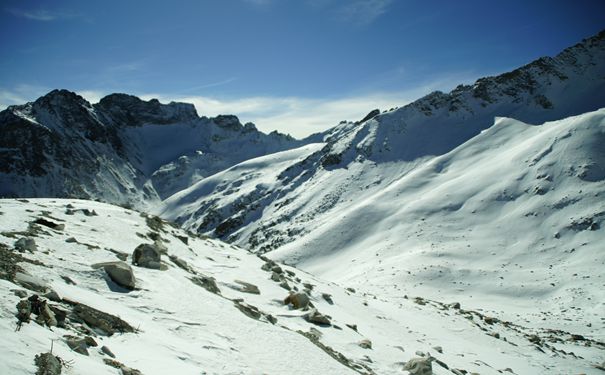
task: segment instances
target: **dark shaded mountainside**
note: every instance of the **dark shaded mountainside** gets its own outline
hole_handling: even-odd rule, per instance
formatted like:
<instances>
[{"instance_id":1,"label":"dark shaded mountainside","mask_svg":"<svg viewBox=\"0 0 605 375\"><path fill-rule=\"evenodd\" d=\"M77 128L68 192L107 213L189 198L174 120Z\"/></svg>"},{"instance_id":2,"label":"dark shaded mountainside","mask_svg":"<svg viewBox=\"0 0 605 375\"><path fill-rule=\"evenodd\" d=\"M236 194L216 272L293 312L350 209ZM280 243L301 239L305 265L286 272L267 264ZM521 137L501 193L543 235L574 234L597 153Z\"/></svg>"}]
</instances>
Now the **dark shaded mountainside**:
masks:
<instances>
[{"instance_id":1,"label":"dark shaded mountainside","mask_svg":"<svg viewBox=\"0 0 605 375\"><path fill-rule=\"evenodd\" d=\"M0 113L0 197L67 197L93 199L143 208L157 202L203 177L250 158L298 146L302 143L289 136L274 132L268 135L258 131L252 122L242 125L236 116L222 115L213 118L199 117L193 105L184 103L162 104L157 100L144 101L134 96L123 94L111 94L93 105L77 94L66 90L55 90L33 102L10 107Z\"/></svg>"}]
</instances>

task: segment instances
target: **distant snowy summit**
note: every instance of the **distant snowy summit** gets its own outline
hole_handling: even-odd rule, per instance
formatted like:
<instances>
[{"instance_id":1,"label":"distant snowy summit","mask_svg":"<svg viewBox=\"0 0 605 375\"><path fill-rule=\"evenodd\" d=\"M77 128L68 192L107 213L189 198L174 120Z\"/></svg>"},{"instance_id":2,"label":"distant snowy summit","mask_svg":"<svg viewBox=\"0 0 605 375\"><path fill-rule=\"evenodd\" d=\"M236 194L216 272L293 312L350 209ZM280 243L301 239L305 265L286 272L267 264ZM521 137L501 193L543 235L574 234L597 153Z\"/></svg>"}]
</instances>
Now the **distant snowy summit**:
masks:
<instances>
[{"instance_id":1,"label":"distant snowy summit","mask_svg":"<svg viewBox=\"0 0 605 375\"><path fill-rule=\"evenodd\" d=\"M188 186L198 179L250 158L298 146L302 143L288 136L274 132L268 135L258 131L252 123L242 125L236 116L223 115L212 118L199 117L193 105L185 103L162 104L156 99L145 101L134 96L123 94L111 94L93 105L77 94L66 90L54 90L33 102L9 107L0 113L0 129L3 135L0 141L0 195L6 197L73 197L100 200L142 208Z\"/></svg>"}]
</instances>

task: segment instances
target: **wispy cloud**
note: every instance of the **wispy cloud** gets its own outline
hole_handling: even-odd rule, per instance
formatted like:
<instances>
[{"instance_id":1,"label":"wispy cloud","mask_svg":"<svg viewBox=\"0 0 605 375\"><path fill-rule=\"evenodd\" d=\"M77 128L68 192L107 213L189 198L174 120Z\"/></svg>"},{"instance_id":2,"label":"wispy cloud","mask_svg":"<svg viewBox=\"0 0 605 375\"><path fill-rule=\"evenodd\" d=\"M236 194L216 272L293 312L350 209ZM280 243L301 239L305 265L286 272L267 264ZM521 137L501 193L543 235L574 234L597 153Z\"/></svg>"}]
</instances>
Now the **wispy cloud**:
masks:
<instances>
[{"instance_id":1,"label":"wispy cloud","mask_svg":"<svg viewBox=\"0 0 605 375\"><path fill-rule=\"evenodd\" d=\"M379 18L383 14L386 12L393 0L353 0L341 8L340 13L341 17L346 20L361 26L369 25Z\"/></svg>"},{"instance_id":2,"label":"wispy cloud","mask_svg":"<svg viewBox=\"0 0 605 375\"><path fill-rule=\"evenodd\" d=\"M235 81L237 81L237 77L231 77L220 81L212 82L188 88L180 91L184 93L189 93L194 91L215 87L222 86L226 85Z\"/></svg>"},{"instance_id":3,"label":"wispy cloud","mask_svg":"<svg viewBox=\"0 0 605 375\"><path fill-rule=\"evenodd\" d=\"M5 10L7 11L15 16L28 19L30 20L46 22L64 19L76 18L78 16L76 14L64 12L51 11L43 9L30 10L26 10L14 8L10 8Z\"/></svg>"}]
</instances>

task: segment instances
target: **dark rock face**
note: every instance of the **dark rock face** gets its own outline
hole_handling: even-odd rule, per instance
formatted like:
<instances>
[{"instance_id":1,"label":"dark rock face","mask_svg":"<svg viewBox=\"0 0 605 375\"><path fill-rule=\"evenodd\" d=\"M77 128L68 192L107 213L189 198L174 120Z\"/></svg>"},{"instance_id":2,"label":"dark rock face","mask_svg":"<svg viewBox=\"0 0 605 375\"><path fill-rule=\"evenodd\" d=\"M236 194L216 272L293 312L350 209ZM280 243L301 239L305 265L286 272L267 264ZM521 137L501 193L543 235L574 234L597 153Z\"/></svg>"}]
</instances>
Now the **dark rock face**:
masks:
<instances>
[{"instance_id":1,"label":"dark rock face","mask_svg":"<svg viewBox=\"0 0 605 375\"><path fill-rule=\"evenodd\" d=\"M213 174L247 159L295 147L302 143L283 135L267 135L260 132L250 122L244 127L236 116L222 115L215 118L199 117L193 104L172 102L164 105L156 99L146 101L127 94L111 94L93 106L78 94L65 90L54 90L33 102L9 107L0 114L0 197L49 197L97 199L110 203L140 208L189 186L171 186L171 181L180 180L182 175L194 177ZM198 162L195 166L183 165L183 170L176 168L181 156ZM162 130L162 135L157 135L157 125L164 127L180 127L181 131L171 133L170 129ZM158 147L147 146L147 134L156 143ZM155 160L158 154L162 154L161 160ZM153 165L147 165L150 159L154 160ZM174 164L170 169L161 167Z\"/></svg>"}]
</instances>

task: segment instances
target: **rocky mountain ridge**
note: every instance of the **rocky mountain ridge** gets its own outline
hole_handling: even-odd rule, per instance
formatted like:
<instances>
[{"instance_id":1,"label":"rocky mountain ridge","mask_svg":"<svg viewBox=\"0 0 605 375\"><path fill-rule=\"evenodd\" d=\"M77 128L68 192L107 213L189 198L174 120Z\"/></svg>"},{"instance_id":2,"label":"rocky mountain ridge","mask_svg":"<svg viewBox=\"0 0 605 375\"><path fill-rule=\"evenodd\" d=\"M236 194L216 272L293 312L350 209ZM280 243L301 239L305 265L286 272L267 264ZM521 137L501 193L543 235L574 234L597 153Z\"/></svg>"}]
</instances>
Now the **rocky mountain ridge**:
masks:
<instances>
[{"instance_id":1,"label":"rocky mountain ridge","mask_svg":"<svg viewBox=\"0 0 605 375\"><path fill-rule=\"evenodd\" d=\"M0 196L47 196L95 199L142 208L148 207L204 176L210 175L227 167L250 158L298 146L301 142L276 132L269 134L260 133L252 123L242 125L236 116L199 117L193 105L184 103L162 104L155 99L145 101L131 95L115 94L104 97L99 103L92 105L79 95L65 90L55 90L33 102L10 107L0 113L0 130L4 133L0 143Z\"/></svg>"}]
</instances>

